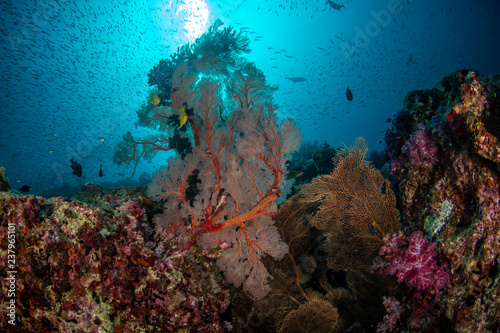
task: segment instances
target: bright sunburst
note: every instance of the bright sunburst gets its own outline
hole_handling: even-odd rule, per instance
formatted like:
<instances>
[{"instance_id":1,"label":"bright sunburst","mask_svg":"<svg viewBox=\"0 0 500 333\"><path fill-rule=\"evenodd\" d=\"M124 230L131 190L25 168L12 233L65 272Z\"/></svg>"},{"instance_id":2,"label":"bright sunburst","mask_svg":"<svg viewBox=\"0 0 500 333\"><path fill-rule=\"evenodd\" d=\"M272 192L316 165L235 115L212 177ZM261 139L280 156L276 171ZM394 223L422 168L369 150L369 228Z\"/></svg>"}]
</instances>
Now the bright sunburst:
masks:
<instances>
[{"instance_id":1,"label":"bright sunburst","mask_svg":"<svg viewBox=\"0 0 500 333\"><path fill-rule=\"evenodd\" d=\"M191 42L197 38L206 30L209 20L208 18L209 14L209 10L207 4L202 0L182 0L176 11L176 15L183 21L183 27L182 32L187 39Z\"/></svg>"}]
</instances>

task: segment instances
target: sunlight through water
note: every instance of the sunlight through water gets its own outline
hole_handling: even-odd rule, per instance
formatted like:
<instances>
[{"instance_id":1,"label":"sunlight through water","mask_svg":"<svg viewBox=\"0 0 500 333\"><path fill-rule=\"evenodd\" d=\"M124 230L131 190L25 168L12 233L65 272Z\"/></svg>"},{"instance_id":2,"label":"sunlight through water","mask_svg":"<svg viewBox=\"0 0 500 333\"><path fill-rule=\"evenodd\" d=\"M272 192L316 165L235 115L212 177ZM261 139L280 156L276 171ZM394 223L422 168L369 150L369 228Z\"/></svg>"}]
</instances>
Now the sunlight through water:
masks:
<instances>
[{"instance_id":1,"label":"sunlight through water","mask_svg":"<svg viewBox=\"0 0 500 333\"><path fill-rule=\"evenodd\" d=\"M202 0L183 0L176 10L175 14L181 18L183 22L183 26L182 33L189 42L193 42L197 38L204 32L208 26L209 22L209 10L207 4Z\"/></svg>"}]
</instances>

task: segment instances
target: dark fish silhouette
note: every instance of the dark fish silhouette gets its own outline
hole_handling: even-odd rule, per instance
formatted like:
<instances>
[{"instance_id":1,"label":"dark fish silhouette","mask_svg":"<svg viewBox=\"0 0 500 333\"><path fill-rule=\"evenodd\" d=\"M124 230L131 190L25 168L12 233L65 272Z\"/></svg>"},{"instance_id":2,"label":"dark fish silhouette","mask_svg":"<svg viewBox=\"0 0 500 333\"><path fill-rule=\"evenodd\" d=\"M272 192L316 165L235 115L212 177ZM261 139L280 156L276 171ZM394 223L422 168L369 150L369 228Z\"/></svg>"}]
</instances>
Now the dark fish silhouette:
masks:
<instances>
[{"instance_id":1,"label":"dark fish silhouette","mask_svg":"<svg viewBox=\"0 0 500 333\"><path fill-rule=\"evenodd\" d=\"M287 178L287 180L290 180L300 176L303 174L303 171L297 170L295 171L291 171L293 172L288 173Z\"/></svg>"},{"instance_id":2,"label":"dark fish silhouette","mask_svg":"<svg viewBox=\"0 0 500 333\"><path fill-rule=\"evenodd\" d=\"M343 8L347 8L343 5L344 4L340 5L330 0L327 0L329 5L334 9L340 11L342 7Z\"/></svg>"},{"instance_id":3,"label":"dark fish silhouette","mask_svg":"<svg viewBox=\"0 0 500 333\"><path fill-rule=\"evenodd\" d=\"M99 176L100 177L102 177L103 176L102 165L100 165Z\"/></svg>"},{"instance_id":4,"label":"dark fish silhouette","mask_svg":"<svg viewBox=\"0 0 500 333\"><path fill-rule=\"evenodd\" d=\"M19 191L23 193L27 193L31 191L32 189L31 187L27 185L24 185L18 189Z\"/></svg>"},{"instance_id":5,"label":"dark fish silhouette","mask_svg":"<svg viewBox=\"0 0 500 333\"><path fill-rule=\"evenodd\" d=\"M71 163L71 167L73 170L72 174L77 175L75 176L81 177L82 175L82 166L78 163L72 158L70 161Z\"/></svg>"},{"instance_id":6,"label":"dark fish silhouette","mask_svg":"<svg viewBox=\"0 0 500 333\"><path fill-rule=\"evenodd\" d=\"M346 96L348 101L352 101L353 99L353 94L349 87L347 87L346 92Z\"/></svg>"},{"instance_id":7,"label":"dark fish silhouette","mask_svg":"<svg viewBox=\"0 0 500 333\"><path fill-rule=\"evenodd\" d=\"M406 65L408 66L413 63L415 63L414 59L413 61L413 56L414 55L410 54L407 61Z\"/></svg>"},{"instance_id":8,"label":"dark fish silhouette","mask_svg":"<svg viewBox=\"0 0 500 333\"><path fill-rule=\"evenodd\" d=\"M303 77L292 77L288 78L285 78L293 82L294 83L307 81L307 79Z\"/></svg>"}]
</instances>

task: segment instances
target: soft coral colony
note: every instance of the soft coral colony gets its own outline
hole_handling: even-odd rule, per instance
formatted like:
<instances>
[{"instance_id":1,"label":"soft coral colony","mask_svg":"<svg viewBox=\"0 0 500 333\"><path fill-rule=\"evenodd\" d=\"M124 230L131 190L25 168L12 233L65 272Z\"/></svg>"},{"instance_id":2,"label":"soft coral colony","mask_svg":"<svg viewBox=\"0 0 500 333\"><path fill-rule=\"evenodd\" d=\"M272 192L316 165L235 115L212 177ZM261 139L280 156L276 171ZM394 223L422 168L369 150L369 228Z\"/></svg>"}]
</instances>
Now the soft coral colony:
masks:
<instances>
[{"instance_id":1,"label":"soft coral colony","mask_svg":"<svg viewBox=\"0 0 500 333\"><path fill-rule=\"evenodd\" d=\"M241 285L256 297L261 299L269 290L267 282L269 274L260 259L266 254L281 259L288 251L287 245L282 242L271 217L276 208L275 202L285 185L287 171L285 162L300 144L301 136L294 122L289 118L278 123L271 95L276 88L268 84L263 73L252 63L239 56L243 52L248 52L248 38L230 28L220 29L222 22L218 21L192 45L184 45L168 61L163 59L149 74L149 83L153 86L160 102L146 103L139 112L139 124L157 130L159 136L136 140L128 133L116 151L115 160L119 162L137 162L141 157L148 158L163 150L175 149L180 157L168 159L168 166L163 167L154 174L148 193L154 200L166 200L163 218L156 218L158 235L165 234L165 230L179 229L189 234L192 244L205 249L224 248L216 263L227 280L237 286ZM187 117L186 127L179 119L183 111Z\"/></svg>"},{"instance_id":2,"label":"soft coral colony","mask_svg":"<svg viewBox=\"0 0 500 333\"><path fill-rule=\"evenodd\" d=\"M434 325L448 326L460 332L497 332L500 328L500 308L498 298L500 294L499 271L500 236L500 193L499 186L500 144L500 91L499 76L489 79L472 70L460 70L444 78L433 89L409 92L404 99L404 107L393 119L393 128L387 131L385 139L390 157L389 168L400 195L404 231L408 234L414 232L416 238L422 240L422 232L437 243L441 259L447 262L442 266L412 264L408 283L415 276L413 285L419 290L434 290L433 295L438 294L438 289L443 288L441 301L427 302L425 293L414 299L425 299L426 310L416 304L418 311L406 312L410 328L415 330ZM386 239L386 244L381 253L385 260L394 262L394 253L391 246L399 242L410 242L407 252L415 241L402 235ZM431 288L418 277L422 274L433 277ZM384 274L390 271L379 264L384 261L377 261L373 268ZM407 273L393 266L390 270L399 277ZM444 274L446 265L450 267L451 277ZM386 305L388 309L395 304L386 298ZM435 255L425 250L426 259ZM415 266L423 269L420 274L414 270ZM408 256L408 263L414 261Z\"/></svg>"}]
</instances>

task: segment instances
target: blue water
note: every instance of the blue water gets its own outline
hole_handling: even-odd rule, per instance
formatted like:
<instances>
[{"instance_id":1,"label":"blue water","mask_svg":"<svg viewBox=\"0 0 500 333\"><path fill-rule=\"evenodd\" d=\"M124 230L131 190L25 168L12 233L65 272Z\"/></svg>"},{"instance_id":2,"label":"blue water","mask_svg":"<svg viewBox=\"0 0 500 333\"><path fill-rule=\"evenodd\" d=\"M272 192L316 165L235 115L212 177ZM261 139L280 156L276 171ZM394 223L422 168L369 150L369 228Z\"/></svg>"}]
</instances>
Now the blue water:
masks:
<instances>
[{"instance_id":1,"label":"blue water","mask_svg":"<svg viewBox=\"0 0 500 333\"><path fill-rule=\"evenodd\" d=\"M132 168L124 169L112 163L114 147L128 129L139 136L144 130L135 129L136 111L148 96L147 72L162 58L168 58L180 45L193 41L217 19L246 32L250 38L252 51L246 56L265 72L269 82L280 87L275 96L280 116L293 117L302 128L305 140L327 141L334 147L353 144L357 136L364 136L371 149L383 149L382 139L387 126L386 120L401 108L403 98L410 90L430 88L446 75L461 68L474 68L487 77L500 73L500 55L499 31L500 1L349 0L340 11L331 8L326 1L194 0L172 1L2 1L0 5L1 27L0 128L0 166L5 166L13 188L27 184L33 188L32 194L47 195L66 194L88 181L104 185L135 183L146 183L149 175L166 161L167 154L159 155L151 163L141 162L132 178ZM83 167L83 176L79 178L72 174L69 160L74 157ZM347 85L353 91L354 101L346 100ZM305 77L306 81L294 83L286 77ZM97 176L102 165L104 177Z\"/></svg>"}]
</instances>

